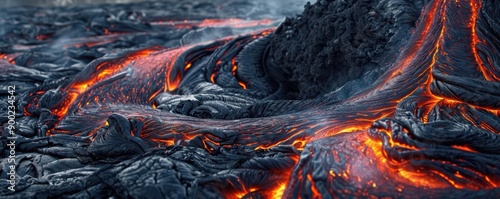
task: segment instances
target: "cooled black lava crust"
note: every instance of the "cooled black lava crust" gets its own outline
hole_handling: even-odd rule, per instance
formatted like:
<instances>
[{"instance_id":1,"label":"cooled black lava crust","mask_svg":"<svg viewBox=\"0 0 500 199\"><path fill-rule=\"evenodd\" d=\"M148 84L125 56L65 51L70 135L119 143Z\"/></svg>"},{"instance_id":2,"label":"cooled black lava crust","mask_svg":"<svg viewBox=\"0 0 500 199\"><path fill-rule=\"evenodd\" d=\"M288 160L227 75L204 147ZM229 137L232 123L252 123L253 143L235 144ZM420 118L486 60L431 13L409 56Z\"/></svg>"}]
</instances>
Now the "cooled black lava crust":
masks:
<instances>
[{"instance_id":1,"label":"cooled black lava crust","mask_svg":"<svg viewBox=\"0 0 500 199\"><path fill-rule=\"evenodd\" d=\"M423 2L419 0L407 1L390 1L359 0L345 1L321 0L312 5L308 2L302 14L294 18L287 18L276 31L272 39L270 55L288 81L289 89L288 97L292 99L299 99L312 98L339 88L350 80L359 78L366 71L379 67L386 58L398 54L393 50L400 49L399 42L405 40L409 34L409 29L414 27L420 12Z\"/></svg>"}]
</instances>

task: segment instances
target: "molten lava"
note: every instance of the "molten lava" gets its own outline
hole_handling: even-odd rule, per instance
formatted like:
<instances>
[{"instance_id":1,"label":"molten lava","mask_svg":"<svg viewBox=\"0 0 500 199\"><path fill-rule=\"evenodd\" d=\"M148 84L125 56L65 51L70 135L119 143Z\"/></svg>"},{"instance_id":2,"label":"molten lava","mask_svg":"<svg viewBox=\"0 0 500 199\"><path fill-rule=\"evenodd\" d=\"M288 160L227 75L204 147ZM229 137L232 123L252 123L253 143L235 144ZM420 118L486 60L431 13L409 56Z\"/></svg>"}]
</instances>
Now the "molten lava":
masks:
<instances>
[{"instance_id":1,"label":"molten lava","mask_svg":"<svg viewBox=\"0 0 500 199\"><path fill-rule=\"evenodd\" d=\"M190 29L194 27L200 27L198 28L209 27L232 27L236 28L253 27L260 25L271 25L274 21L269 19L255 20L247 20L236 18L230 18L228 19L205 19L200 21L194 20L172 21L163 21L151 22L152 25L163 26L172 26L179 29Z\"/></svg>"}]
</instances>

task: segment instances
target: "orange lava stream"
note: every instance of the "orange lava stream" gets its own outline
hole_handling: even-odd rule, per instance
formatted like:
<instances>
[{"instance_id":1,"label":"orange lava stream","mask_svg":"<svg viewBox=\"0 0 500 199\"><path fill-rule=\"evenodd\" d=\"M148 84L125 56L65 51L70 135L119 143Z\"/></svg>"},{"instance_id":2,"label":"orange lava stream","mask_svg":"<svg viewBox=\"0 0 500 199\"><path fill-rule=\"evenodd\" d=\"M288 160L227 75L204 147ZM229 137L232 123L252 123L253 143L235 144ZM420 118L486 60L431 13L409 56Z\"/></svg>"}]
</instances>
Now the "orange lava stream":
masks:
<instances>
[{"instance_id":1,"label":"orange lava stream","mask_svg":"<svg viewBox=\"0 0 500 199\"><path fill-rule=\"evenodd\" d=\"M433 68L437 66L439 57L447 55L443 47L443 43L446 39L448 30L446 14L449 4L456 3L459 8L464 9L467 2L450 2L446 0L434 0L428 4L427 10L410 42L405 51L403 51L397 61L374 87L346 101L355 104L371 103L370 97L378 96L385 90L395 90L395 86L401 88L401 82L406 83L409 73L418 73L412 77L422 78L422 83L400 97L386 96L386 106L380 109L369 108L352 120L331 120L331 124L338 124L318 130L312 140L306 138L306 142L330 136L334 136L351 132L367 131L373 122L393 114L397 104L414 93L417 88L422 88L426 90L419 96L427 101L420 102L419 106L428 107L423 115L422 122L427 123L426 115L438 104L452 106L464 104L476 109L486 110L493 114L498 115L500 109L489 109L464 103L459 101L438 96L432 93L430 86L433 81L432 72ZM372 158L380 172L385 174L391 179L417 187L434 188L479 189L483 188L473 184L460 184L437 170L415 170L406 167L406 163L388 159L382 148L382 141L374 140L369 138L363 143L375 154ZM471 0L470 26L472 39L471 50L479 69L488 81L498 81L496 77L484 67L475 46L480 42L476 34L476 21L481 4L476 0ZM418 150L417 148L394 141L390 132L384 132L389 138L390 146L408 150ZM475 120L464 113L459 113L476 126L487 130L494 131L494 129L482 122L478 124ZM496 182L487 176L474 172L487 179L491 187L500 187L500 182ZM476 152L465 146L453 145L452 148L469 152ZM424 65L418 63L424 55L432 59ZM317 197L321 197L313 184L310 191ZM466 179L457 172L456 177ZM372 183L373 188L377 187L376 183ZM404 187L396 189L401 192ZM307 180L314 182L311 178ZM421 67L420 70L414 67Z\"/></svg>"},{"instance_id":2,"label":"orange lava stream","mask_svg":"<svg viewBox=\"0 0 500 199\"><path fill-rule=\"evenodd\" d=\"M234 77L235 75L236 77L236 72L238 67L236 61L236 57L234 57L231 61L232 66L231 71ZM242 81L238 81L238 83L242 88L246 90L247 89L247 85Z\"/></svg>"},{"instance_id":3,"label":"orange lava stream","mask_svg":"<svg viewBox=\"0 0 500 199\"><path fill-rule=\"evenodd\" d=\"M106 78L120 70L125 66L132 62L136 56L146 56L149 54L149 50L145 52L139 52L135 55L131 55L130 57L125 60L120 61L120 62L113 66L109 67L96 74L92 74L91 78L84 81L74 83L67 88L67 96L62 104L60 108L53 109L53 114L60 118L66 115L68 110L73 103L77 98L78 96L84 92L90 87L96 83ZM96 69L99 70L100 66Z\"/></svg>"},{"instance_id":4,"label":"orange lava stream","mask_svg":"<svg viewBox=\"0 0 500 199\"><path fill-rule=\"evenodd\" d=\"M184 47L171 51L172 57L166 67L167 68L166 79L164 88L164 92L169 91L174 91L178 86L182 78L181 73L177 73L174 79L171 79L171 75L174 63L175 65L175 58L182 54L187 48L188 47ZM190 68L186 66L185 68Z\"/></svg>"},{"instance_id":5,"label":"orange lava stream","mask_svg":"<svg viewBox=\"0 0 500 199\"><path fill-rule=\"evenodd\" d=\"M401 83L408 81L404 74L415 66L415 62L418 62L419 56L418 55L423 53L428 54L425 50L423 45L427 42L431 42L433 40L430 34L431 28L437 25L442 26L442 21L436 22L435 20L439 15L443 15L444 11L444 2L437 0L433 0L425 10L427 10L422 17L420 23L405 49L400 55L394 65L390 67L388 71L374 84L375 86L348 99L347 102L354 105L371 103L371 97L376 96L380 96L380 92L384 90L394 90L394 87L401 87ZM408 91L403 89L407 93L402 97L397 97L385 96L387 102L383 108L375 109L369 106L365 112L373 115L362 115L358 118L352 118L356 121L347 124L329 127L324 131L318 131L313 139L320 139L324 137L332 136L340 134L347 131L344 129L357 130L367 130L373 122L379 119L384 118L394 113L396 105L403 99L412 94L414 90ZM427 78L428 83L424 85L428 87L431 78L430 71L433 64L427 67L418 71L418 78ZM337 124L340 121L330 121ZM436 45L433 51L435 52Z\"/></svg>"},{"instance_id":6,"label":"orange lava stream","mask_svg":"<svg viewBox=\"0 0 500 199\"><path fill-rule=\"evenodd\" d=\"M476 190L481 188L473 185L461 185L456 183L444 174L434 170L408 170L403 167L393 168L387 168L388 161L387 157L382 150L382 141L368 140L364 143L374 151L379 170L382 171L386 170L389 175L396 175L391 179L405 179L410 182L415 186L419 187L438 188L446 188L450 186L459 189L467 188ZM426 92L423 93L423 97L428 97L430 98L426 106L435 106L439 103L448 104L454 106L465 103L433 95L430 89L430 85L433 80L432 75L432 69L437 63L437 54L442 53L446 56L446 52L442 52L442 46L447 28L445 24L446 18L446 0L442 0L442 5L439 9L439 14L430 14L434 16L442 16L439 24L441 28L437 41L433 49L432 61L425 73L428 77L422 87L426 88ZM489 81L498 81L498 79L484 67L475 47L479 40L475 32L477 16L481 3L471 0L470 4L472 9L470 26L472 30L472 49L476 62L484 77ZM413 56L411 56L404 59L400 68L391 75L391 78L401 73L400 72ZM390 138L390 142L391 147L398 146L399 148L412 149L412 147L396 143ZM471 152L476 152L465 146L454 145L453 148L460 150ZM476 106L470 105L471 107L486 110L494 114L498 115L498 110L484 108ZM493 131L495 130L481 123L476 126ZM490 182L492 187L499 187L500 182ZM439 1L435 1L433 10L436 10ZM426 24L425 35L428 31L430 24ZM471 118L467 118L473 125L474 123ZM390 137L391 137L391 132L385 132ZM427 118L423 118L423 122L427 122ZM395 162L391 163L400 165L403 164ZM423 115L426 115L431 111L429 110ZM386 78L386 82L392 80ZM459 173L455 176L460 177ZM351 127L355 129L360 127ZM369 128L366 125L365 129ZM418 34L424 38L423 35ZM489 176L483 176L486 178Z\"/></svg>"},{"instance_id":7,"label":"orange lava stream","mask_svg":"<svg viewBox=\"0 0 500 199\"><path fill-rule=\"evenodd\" d=\"M227 191L224 195L226 199L235 199L248 198L247 195L253 192L257 192L258 193L265 198L274 199L281 199L286 188L287 187L288 177L291 173L291 171L285 171L279 174L281 177L272 182L268 183L273 185L268 188L261 189L257 187L249 187L249 188L244 185L242 186L244 190L234 191Z\"/></svg>"},{"instance_id":8,"label":"orange lava stream","mask_svg":"<svg viewBox=\"0 0 500 199\"><path fill-rule=\"evenodd\" d=\"M469 22L471 30L472 41L471 48L476 62L479 68L482 73L484 78L488 81L499 81L500 77L498 77L486 68L477 51L477 47L476 47L480 42L480 41L476 33L476 30L477 16L481 7L481 3L476 0L471 0L470 5L472 9L472 14L471 21Z\"/></svg>"},{"instance_id":9,"label":"orange lava stream","mask_svg":"<svg viewBox=\"0 0 500 199\"><path fill-rule=\"evenodd\" d=\"M269 19L251 20L247 20L236 18L230 18L228 19L205 19L200 21L194 20L173 21L159 22L151 22L152 25L163 25L172 26L179 29L187 29L195 27L228 27L239 28L252 27L260 25L271 25L274 21Z\"/></svg>"},{"instance_id":10,"label":"orange lava stream","mask_svg":"<svg viewBox=\"0 0 500 199\"><path fill-rule=\"evenodd\" d=\"M434 95L430 89L430 85L433 81L432 70L438 63L439 55L445 55L443 44L449 27L446 26L446 15L447 3L464 3L459 1L451 2L444 0L434 0L429 4L415 33L395 64L381 78L374 87L347 100L347 105L371 103L370 97L381 96L380 92L401 87L400 82L408 82L406 74L415 72L416 82L423 82L417 86L425 90L421 95L427 99L421 106L434 107L440 103L453 106L465 103ZM393 113L398 103L412 94L418 88L416 87L397 97L389 96L384 108L372 108L356 114L359 118L347 118L345 122L341 120L326 121L334 124L343 123L338 125L325 127L309 126L310 128L317 130L315 135L301 136L305 129L292 128L287 130L291 133L286 138L276 141L256 144L255 150L264 150L285 143L289 143L299 150L303 150L308 141L346 133L366 131L374 121L388 116ZM427 171L415 170L410 170L402 163L388 159L382 148L382 141L367 139L364 143L374 154L373 159L380 171L384 171L393 179L408 182L418 187L433 188L447 188L452 187L460 189L466 188L477 189L481 187L465 187L455 182L442 173L432 170ZM149 50L143 50L132 54L121 60L111 63L106 63L95 70L99 72L92 75L88 79L74 82L65 90L67 94L62 105L53 110L54 114L60 118L64 117L80 95L96 84L110 77L118 72L135 60L148 56L153 52ZM220 20L208 19L203 21L161 22L154 22L153 25L169 25L180 28L230 26L235 27L243 27L256 26L260 24L272 24L272 20L261 20L247 21L239 19L228 19ZM478 0L469 0L472 11L470 15L471 41L471 50L478 68L487 81L496 81L500 80L486 68L477 51L476 46L481 43L476 32L476 23L481 4ZM171 58L165 65L165 80L162 92L173 91L177 89L182 78L182 73L174 73L172 69L178 56L189 47L178 48L169 53ZM287 180L280 179L275 186L267 190L261 190L243 185L244 190L228 192L227 198L240 198L249 193L258 191L270 198L281 198L287 186ZM177 141L174 134L171 138L147 138L151 135L142 132L140 136L170 147ZM394 141L390 132L384 132L390 139L390 146L411 150L417 150L416 148ZM311 190L315 198L322 198L311 175L307 175L308 180L312 183ZM423 56L427 56L431 58L430 62L418 69L414 68ZM218 145L207 137L203 137L204 147L209 151L213 150L210 145ZM470 105L473 108L486 110L498 116L499 110L491 109ZM455 145L451 147L461 150L471 152L476 152L465 146ZM232 66L231 70L234 76L238 67L235 59L231 60ZM500 187L500 182L496 182L484 176L490 183L492 187ZM196 135L191 135L181 132L183 138L187 140L193 139ZM432 108L428 108L421 119L425 123L429 121L426 117ZM351 173L344 173L336 174L331 171L330 175L348 177ZM485 124L481 123L476 126L490 130L494 130ZM184 71L190 70L193 63L185 63ZM210 82L215 83L215 72L210 75ZM241 81L237 82L243 89L247 89L247 85ZM292 171L284 171L280 176L289 176ZM157 90L148 100L152 100L161 90ZM378 186L375 182L369 182L374 189ZM255 38L269 34L273 30L263 33ZM432 34L434 29L439 30L437 36ZM245 144L243 135L238 141ZM463 116L473 124L473 119ZM0 55L0 58L7 59L7 55ZM408 84L402 86L413 86ZM461 176L458 172L456 176Z\"/></svg>"},{"instance_id":11,"label":"orange lava stream","mask_svg":"<svg viewBox=\"0 0 500 199\"><path fill-rule=\"evenodd\" d=\"M137 60L148 56L158 51L151 49L145 49L132 53L125 57L117 60L103 62L95 68L95 72L92 73L90 77L83 80L78 80L71 83L68 87L63 89L67 95L63 100L63 102L53 109L53 114L60 118L64 117L80 95L87 91L94 86L106 79L111 77L121 71L126 67L132 65ZM166 70L166 79L164 89L170 91L176 89L178 84L180 81L180 74L177 75L175 79L170 79L170 76L175 58L183 52L187 47L183 47L167 52L173 59L165 65ZM158 94L159 90L154 93ZM150 100L154 97L153 95Z\"/></svg>"},{"instance_id":12,"label":"orange lava stream","mask_svg":"<svg viewBox=\"0 0 500 199\"><path fill-rule=\"evenodd\" d=\"M15 58L14 55L10 54L11 55L1 54L0 52L0 59L6 60L7 61L12 64L16 64L15 60L13 59Z\"/></svg>"},{"instance_id":13,"label":"orange lava stream","mask_svg":"<svg viewBox=\"0 0 500 199\"><path fill-rule=\"evenodd\" d=\"M471 12L471 20L469 23L472 39L471 50L474 56L478 68L482 73L484 78L488 81L498 81L499 79L485 67L481 59L478 54L476 46L479 42L476 32L476 28L477 16L481 7L481 2L478 2L478 0L470 0ZM434 105L434 106L441 102L454 105L462 103L472 107L476 109L482 109L494 114L497 115L500 110L500 107L497 109L486 108L469 104L451 99L439 96L433 95L429 88L431 83L433 80L432 75L429 75L428 81L424 84L428 93L426 94L435 100L430 100ZM432 68L436 63L437 59L437 55L440 51L440 47L441 43L444 38L444 34L447 26L443 25L439 37L439 41L437 42L435 52L433 56L433 61L429 68L430 68L430 74L432 74ZM493 131L495 130L483 125L474 125L483 128ZM442 22L446 21L446 17L444 14ZM471 124L475 124L475 122L469 120Z\"/></svg>"},{"instance_id":14,"label":"orange lava stream","mask_svg":"<svg viewBox=\"0 0 500 199\"><path fill-rule=\"evenodd\" d=\"M245 83L241 81L238 82L238 83L243 89L247 89L247 87Z\"/></svg>"}]
</instances>

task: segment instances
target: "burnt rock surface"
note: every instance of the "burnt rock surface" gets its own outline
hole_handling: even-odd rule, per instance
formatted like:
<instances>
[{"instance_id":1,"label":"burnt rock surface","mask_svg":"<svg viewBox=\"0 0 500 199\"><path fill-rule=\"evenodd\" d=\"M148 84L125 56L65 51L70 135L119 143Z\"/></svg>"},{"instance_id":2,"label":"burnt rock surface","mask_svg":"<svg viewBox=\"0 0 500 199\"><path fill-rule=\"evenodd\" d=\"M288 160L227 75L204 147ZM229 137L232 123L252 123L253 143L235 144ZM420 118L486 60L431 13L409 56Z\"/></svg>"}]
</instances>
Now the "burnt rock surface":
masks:
<instances>
[{"instance_id":1,"label":"burnt rock surface","mask_svg":"<svg viewBox=\"0 0 500 199\"><path fill-rule=\"evenodd\" d=\"M411 1L366 1L362 0L350 1L343 1L321 0L314 4L307 4L302 14L294 18L286 18L277 29L270 43L270 56L277 66L275 70L286 79L286 85L289 85L287 96L291 99L302 99L313 98L319 95L328 93L341 87L349 81L365 76L371 71L386 66L388 60L393 60L397 55L402 43L410 36L410 29L415 26L424 2L419 0Z\"/></svg>"}]
</instances>

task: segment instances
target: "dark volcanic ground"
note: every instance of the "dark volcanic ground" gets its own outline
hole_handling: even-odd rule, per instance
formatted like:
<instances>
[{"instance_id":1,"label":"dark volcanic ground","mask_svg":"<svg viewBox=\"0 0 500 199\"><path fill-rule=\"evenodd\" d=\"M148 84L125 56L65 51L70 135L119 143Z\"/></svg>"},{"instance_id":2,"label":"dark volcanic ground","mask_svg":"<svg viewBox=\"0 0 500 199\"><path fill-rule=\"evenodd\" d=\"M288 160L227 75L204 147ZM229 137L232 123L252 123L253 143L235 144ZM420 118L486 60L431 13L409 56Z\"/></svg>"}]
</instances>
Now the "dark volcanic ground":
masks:
<instances>
[{"instance_id":1,"label":"dark volcanic ground","mask_svg":"<svg viewBox=\"0 0 500 199\"><path fill-rule=\"evenodd\" d=\"M357 79L363 76L370 76L374 69L379 69L387 65L388 60L393 61L398 54L398 50L410 36L410 30L414 27L425 1L420 0L408 1L378 1L374 0L362 1L334 1L322 0L315 4L307 4L302 14L297 17L286 19L276 32L271 43L271 56L278 66L283 76L287 78L288 84L292 85L288 96L293 99L302 99L313 98L323 94L328 93L341 87L350 80ZM379 74L383 71L375 71Z\"/></svg>"},{"instance_id":2,"label":"dark volcanic ground","mask_svg":"<svg viewBox=\"0 0 500 199\"><path fill-rule=\"evenodd\" d=\"M212 30L206 30L205 26L197 26L196 23L208 19L219 19L236 18L244 20L268 20L262 27L278 23L286 16L292 16L301 11L304 3L297 1L238 1L167 1L143 2L127 4L86 4L79 6L73 5L65 7L44 8L24 7L0 8L0 55L10 54L6 59L25 69L36 70L40 77L35 77L32 73L24 76L34 83L42 83L47 76L60 77L75 74L92 61L108 53L131 48L142 48L154 46L163 46L167 48L180 47L182 37L196 41L208 40L241 33L250 30L243 28L232 29L230 24L215 24L216 28ZM4 81L16 82L21 74L10 76L5 73ZM61 69L56 73L44 74L56 67ZM183 25L184 19L189 21L187 25ZM30 84L21 89L26 89L34 84ZM231 22L236 25L242 22ZM200 33L196 32L201 29Z\"/></svg>"}]
</instances>

